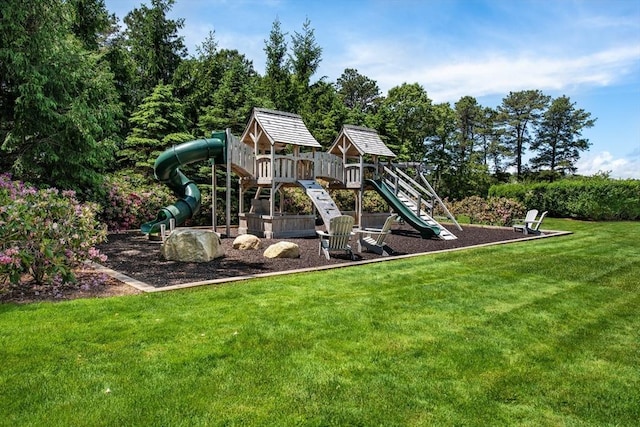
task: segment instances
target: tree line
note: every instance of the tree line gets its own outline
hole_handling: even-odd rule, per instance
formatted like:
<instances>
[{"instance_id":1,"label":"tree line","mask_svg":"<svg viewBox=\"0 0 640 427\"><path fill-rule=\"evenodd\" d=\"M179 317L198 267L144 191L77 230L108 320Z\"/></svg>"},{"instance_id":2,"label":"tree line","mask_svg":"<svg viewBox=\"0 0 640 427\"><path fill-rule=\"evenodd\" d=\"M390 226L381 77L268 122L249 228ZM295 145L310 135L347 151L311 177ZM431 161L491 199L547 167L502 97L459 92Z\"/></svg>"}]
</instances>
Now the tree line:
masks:
<instances>
[{"instance_id":1,"label":"tree line","mask_svg":"<svg viewBox=\"0 0 640 427\"><path fill-rule=\"evenodd\" d=\"M265 65L264 75L255 70L252 60L236 49L220 49L213 31L197 46L195 54L189 54L180 33L185 20L168 18L175 0L153 0L132 9L121 21L106 9L104 0L26 0L1 3L0 33L0 169L32 183L72 189L88 195L98 187L105 174L122 170L152 178L152 166L156 156L170 145L209 135L212 130L229 128L237 134L242 132L253 106L276 109L300 114L316 139L327 149L345 123L375 128L401 162L412 162L425 171L438 192L456 200L474 194L486 195L489 185L514 178L551 180L576 173L576 162L590 144L581 131L594 125L596 119L565 96L553 98L536 89L508 93L497 108L483 107L474 97L465 96L455 103L433 103L423 85L405 82L383 94L375 80L347 67L335 83L324 77L314 80L322 59L322 47L318 45L311 22L307 19L299 31L286 32L276 17L264 41Z\"/></svg>"}]
</instances>

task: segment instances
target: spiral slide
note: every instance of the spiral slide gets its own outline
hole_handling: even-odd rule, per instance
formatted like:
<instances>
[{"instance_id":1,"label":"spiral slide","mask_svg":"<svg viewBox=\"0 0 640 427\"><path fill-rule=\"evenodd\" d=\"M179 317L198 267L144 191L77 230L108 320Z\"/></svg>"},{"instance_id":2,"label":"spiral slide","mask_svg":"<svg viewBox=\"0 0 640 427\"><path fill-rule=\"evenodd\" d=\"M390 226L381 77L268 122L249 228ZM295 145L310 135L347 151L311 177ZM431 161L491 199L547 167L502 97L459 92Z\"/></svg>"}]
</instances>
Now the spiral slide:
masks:
<instances>
[{"instance_id":1,"label":"spiral slide","mask_svg":"<svg viewBox=\"0 0 640 427\"><path fill-rule=\"evenodd\" d=\"M161 209L154 220L141 225L141 231L145 234L159 234L162 223L169 229L170 219L175 219L176 226L180 225L193 216L199 210L201 202L201 194L195 183L188 178L178 169L181 166L200 161L211 159L217 164L225 164L227 152L226 132L214 132L210 138L191 141L177 145L163 152L156 160L154 166L154 174L157 180L167 185L180 198L175 203Z\"/></svg>"},{"instance_id":2,"label":"spiral slide","mask_svg":"<svg viewBox=\"0 0 640 427\"><path fill-rule=\"evenodd\" d=\"M422 238L428 238L438 236L440 235L441 230L438 226L429 224L417 215L403 203L398 198L390 188L385 183L380 180L366 180L365 182L373 187L385 200L392 208L397 213L410 225L419 232Z\"/></svg>"}]
</instances>

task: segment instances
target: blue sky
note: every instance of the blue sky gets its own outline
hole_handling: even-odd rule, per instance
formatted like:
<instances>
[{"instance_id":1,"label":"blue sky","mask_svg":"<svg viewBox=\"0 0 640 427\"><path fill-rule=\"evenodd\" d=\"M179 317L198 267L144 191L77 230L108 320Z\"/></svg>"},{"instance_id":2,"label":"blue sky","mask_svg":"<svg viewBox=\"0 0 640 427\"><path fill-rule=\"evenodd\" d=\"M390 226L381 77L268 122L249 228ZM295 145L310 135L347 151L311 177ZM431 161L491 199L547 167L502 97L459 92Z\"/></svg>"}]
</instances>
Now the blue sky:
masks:
<instances>
[{"instance_id":1,"label":"blue sky","mask_svg":"<svg viewBox=\"0 0 640 427\"><path fill-rule=\"evenodd\" d=\"M578 163L578 173L590 175L600 171L610 171L612 177L640 179L640 0L250 0L176 0L169 17L186 19L182 34L191 55L210 31L214 31L220 48L236 49L253 62L256 71L263 75L265 62L264 45L275 19L279 19L289 42L292 33L301 31L304 22L308 17L322 51L322 63L313 81L325 76L334 82L346 68L352 68L376 81L384 95L391 88L405 83L420 83L434 102L456 102L463 96L474 96L482 106L496 107L510 91L538 89L553 97L565 95L597 119L594 128L585 130L583 134L593 144ZM122 19L133 8L151 1L105 0L107 9Z\"/></svg>"}]
</instances>

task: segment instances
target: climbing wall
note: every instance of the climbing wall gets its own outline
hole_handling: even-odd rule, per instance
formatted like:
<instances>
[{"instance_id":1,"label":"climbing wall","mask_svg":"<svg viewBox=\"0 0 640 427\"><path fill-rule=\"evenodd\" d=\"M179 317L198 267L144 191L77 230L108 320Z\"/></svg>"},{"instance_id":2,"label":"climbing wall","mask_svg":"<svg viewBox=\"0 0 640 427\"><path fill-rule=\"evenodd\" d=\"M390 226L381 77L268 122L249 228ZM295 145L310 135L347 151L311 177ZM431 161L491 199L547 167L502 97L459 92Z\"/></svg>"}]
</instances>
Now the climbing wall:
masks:
<instances>
[{"instance_id":1,"label":"climbing wall","mask_svg":"<svg viewBox=\"0 0 640 427\"><path fill-rule=\"evenodd\" d=\"M299 180L298 184L304 188L307 194L314 204L324 222L325 226L328 226L330 219L342 215L339 209L326 190L318 183L314 180Z\"/></svg>"}]
</instances>

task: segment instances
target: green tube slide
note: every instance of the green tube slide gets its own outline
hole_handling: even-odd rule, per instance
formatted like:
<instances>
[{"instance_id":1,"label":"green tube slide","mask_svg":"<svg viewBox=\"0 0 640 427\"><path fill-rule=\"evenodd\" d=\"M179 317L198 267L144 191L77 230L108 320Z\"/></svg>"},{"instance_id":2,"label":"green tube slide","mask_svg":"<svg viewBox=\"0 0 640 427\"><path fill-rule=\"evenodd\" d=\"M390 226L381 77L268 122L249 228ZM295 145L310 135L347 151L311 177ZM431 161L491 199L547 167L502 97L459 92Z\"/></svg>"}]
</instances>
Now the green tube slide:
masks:
<instances>
[{"instance_id":1,"label":"green tube slide","mask_svg":"<svg viewBox=\"0 0 640 427\"><path fill-rule=\"evenodd\" d=\"M188 178L178 169L181 166L200 161L211 159L217 164L226 164L226 132L214 132L210 139L203 139L182 143L163 152L156 160L154 166L154 175L157 180L167 185L180 199L173 204L162 208L155 219L141 225L141 231L145 234L159 234L162 224L169 228L170 220L175 218L175 225L179 226L198 212L201 202L201 194L196 184Z\"/></svg>"},{"instance_id":2,"label":"green tube slide","mask_svg":"<svg viewBox=\"0 0 640 427\"><path fill-rule=\"evenodd\" d=\"M441 230L438 226L431 225L426 222L399 200L394 192L381 180L366 180L365 183L371 185L385 200L392 208L397 213L410 225L419 232L422 238L428 238L438 236Z\"/></svg>"}]
</instances>

